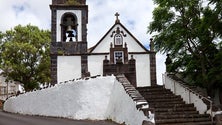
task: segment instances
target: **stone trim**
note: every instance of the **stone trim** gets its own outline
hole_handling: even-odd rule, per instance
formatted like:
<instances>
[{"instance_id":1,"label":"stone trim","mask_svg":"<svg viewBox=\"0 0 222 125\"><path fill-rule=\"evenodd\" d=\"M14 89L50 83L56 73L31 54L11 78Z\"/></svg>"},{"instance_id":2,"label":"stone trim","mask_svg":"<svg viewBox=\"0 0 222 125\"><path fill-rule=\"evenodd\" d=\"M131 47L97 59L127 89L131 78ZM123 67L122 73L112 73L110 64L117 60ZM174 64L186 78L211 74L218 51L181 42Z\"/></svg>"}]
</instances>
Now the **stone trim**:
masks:
<instances>
[{"instance_id":1,"label":"stone trim","mask_svg":"<svg viewBox=\"0 0 222 125\"><path fill-rule=\"evenodd\" d=\"M123 64L122 62L120 63L114 64L107 59L107 56L105 56L105 59L103 61L103 75L112 75L112 74L116 75L120 74L124 74L130 82L134 87L137 87L136 78L136 60L132 58L129 60L127 64Z\"/></svg>"},{"instance_id":2,"label":"stone trim","mask_svg":"<svg viewBox=\"0 0 222 125\"><path fill-rule=\"evenodd\" d=\"M124 60L123 58L124 62L124 64L128 62L128 50L129 49L120 47L116 47L114 48L110 48L110 63L113 63L114 65L114 52L117 51L122 51L124 56Z\"/></svg>"},{"instance_id":3,"label":"stone trim","mask_svg":"<svg viewBox=\"0 0 222 125\"><path fill-rule=\"evenodd\" d=\"M85 77L89 75L88 70L88 66L87 47L87 33L88 13L88 5L85 5L86 0L79 0L77 1L83 4L81 5L69 5L63 4L68 0L52 0L52 4L50 5L51 13L51 39L52 39L50 48L51 64L51 83L54 84L52 85L57 84L57 59L58 56L81 56L81 69L82 77ZM56 40L57 30L57 25L61 25L59 24L57 24L57 10L80 10L82 13L81 17L82 23L81 21L82 28L81 33L82 31L82 41L74 42L67 42L63 41L59 42L57 42L61 40Z\"/></svg>"},{"instance_id":4,"label":"stone trim","mask_svg":"<svg viewBox=\"0 0 222 125\"><path fill-rule=\"evenodd\" d=\"M65 55L80 54L86 54L87 52L87 42L52 42L50 48L50 53L56 55L54 54L61 55Z\"/></svg>"},{"instance_id":5,"label":"stone trim","mask_svg":"<svg viewBox=\"0 0 222 125\"><path fill-rule=\"evenodd\" d=\"M56 26L61 24L56 24L58 23L57 20L57 10L80 10L82 13L81 17L82 19L81 25L82 27L81 31L82 33L82 40L83 42L87 42L87 31L88 15L88 6L86 5L77 6L75 5L50 5L51 13L51 28L52 34L51 32L52 36L51 35L52 39L52 42L62 41L60 40L56 40L56 30L57 30Z\"/></svg>"},{"instance_id":6,"label":"stone trim","mask_svg":"<svg viewBox=\"0 0 222 125\"><path fill-rule=\"evenodd\" d=\"M154 54L156 52L152 52L148 51L149 52L127 52L130 54Z\"/></svg>"},{"instance_id":7,"label":"stone trim","mask_svg":"<svg viewBox=\"0 0 222 125\"><path fill-rule=\"evenodd\" d=\"M157 85L156 72L156 53L151 53L150 56L150 74L151 82L151 86L156 86Z\"/></svg>"},{"instance_id":8,"label":"stone trim","mask_svg":"<svg viewBox=\"0 0 222 125\"><path fill-rule=\"evenodd\" d=\"M51 55L51 84L53 85L57 84L57 55Z\"/></svg>"}]
</instances>

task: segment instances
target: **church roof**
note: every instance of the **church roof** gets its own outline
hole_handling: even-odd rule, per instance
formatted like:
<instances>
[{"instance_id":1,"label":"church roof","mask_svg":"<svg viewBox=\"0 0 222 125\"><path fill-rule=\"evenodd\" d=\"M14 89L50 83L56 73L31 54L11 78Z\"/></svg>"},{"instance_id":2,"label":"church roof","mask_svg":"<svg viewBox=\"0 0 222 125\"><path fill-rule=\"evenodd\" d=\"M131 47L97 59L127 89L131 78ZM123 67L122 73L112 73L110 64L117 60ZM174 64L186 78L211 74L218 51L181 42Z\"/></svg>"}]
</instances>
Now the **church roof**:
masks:
<instances>
[{"instance_id":1,"label":"church roof","mask_svg":"<svg viewBox=\"0 0 222 125\"><path fill-rule=\"evenodd\" d=\"M116 25L120 25L120 27L124 29L127 33L129 35L134 39L134 42L135 40L137 44L146 52L151 52L149 50L145 48L146 47L142 45L140 41L139 43L139 40L136 39L136 36L135 38L131 32L130 34L130 32L120 21L118 17L120 15L117 13L115 14L116 18L115 24L106 32L106 34L99 40L100 41L96 43L96 45L88 49L89 54L90 53L94 53L93 52L97 47L100 43L101 45L101 43L109 33L113 30Z\"/></svg>"}]
</instances>

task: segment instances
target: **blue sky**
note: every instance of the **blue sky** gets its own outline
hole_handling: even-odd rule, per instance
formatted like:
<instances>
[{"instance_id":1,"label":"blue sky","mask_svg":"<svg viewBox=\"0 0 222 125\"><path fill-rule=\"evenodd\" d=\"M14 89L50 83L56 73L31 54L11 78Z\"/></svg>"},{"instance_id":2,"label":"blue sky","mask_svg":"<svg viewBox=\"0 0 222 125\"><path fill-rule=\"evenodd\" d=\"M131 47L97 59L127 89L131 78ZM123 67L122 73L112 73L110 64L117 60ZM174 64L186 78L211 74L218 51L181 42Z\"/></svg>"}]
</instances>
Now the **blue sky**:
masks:
<instances>
[{"instance_id":1,"label":"blue sky","mask_svg":"<svg viewBox=\"0 0 222 125\"><path fill-rule=\"evenodd\" d=\"M119 18L122 24L145 46L149 46L149 39L153 36L147 33L147 27L152 20L152 12L155 7L152 0L138 0L134 1L130 0L86 0L89 7L89 22L87 26L88 28L88 47L94 46L111 27L114 23L116 17L114 16L117 11L120 15ZM49 6L51 4L51 0L0 0L0 31L4 32L4 31L14 27L19 24L25 25L30 24L35 25L42 29L50 29L51 25L51 12ZM160 74L165 72L165 65L164 67L165 56L158 53L156 57L157 57L157 64L158 82L160 84L162 79Z\"/></svg>"}]
</instances>

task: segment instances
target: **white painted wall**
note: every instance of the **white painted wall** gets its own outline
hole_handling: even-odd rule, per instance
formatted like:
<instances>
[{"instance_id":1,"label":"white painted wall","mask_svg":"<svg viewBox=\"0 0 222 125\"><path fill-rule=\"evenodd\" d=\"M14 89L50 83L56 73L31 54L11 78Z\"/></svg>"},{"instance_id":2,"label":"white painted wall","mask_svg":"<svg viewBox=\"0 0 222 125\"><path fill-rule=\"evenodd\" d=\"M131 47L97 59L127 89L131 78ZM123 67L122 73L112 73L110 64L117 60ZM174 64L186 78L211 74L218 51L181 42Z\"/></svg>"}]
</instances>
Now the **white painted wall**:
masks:
<instances>
[{"instance_id":1,"label":"white painted wall","mask_svg":"<svg viewBox=\"0 0 222 125\"><path fill-rule=\"evenodd\" d=\"M208 111L207 106L203 101L202 99L204 98L204 97L186 87L180 83L179 83L176 81L170 78L165 74L163 76L164 84L165 88L170 89L174 94L179 95L180 95L187 104L193 103L199 113L202 114L206 113Z\"/></svg>"},{"instance_id":2,"label":"white painted wall","mask_svg":"<svg viewBox=\"0 0 222 125\"><path fill-rule=\"evenodd\" d=\"M91 55L89 56L88 57L88 71L89 71L91 76L100 75L104 74L103 73L103 60L105 59L105 55ZM109 59L109 55L107 55L108 60Z\"/></svg>"},{"instance_id":3,"label":"white painted wall","mask_svg":"<svg viewBox=\"0 0 222 125\"><path fill-rule=\"evenodd\" d=\"M109 53L110 49L110 43L112 42L114 46L114 37L110 37L113 31L116 31L116 28L119 27L121 32L122 31L128 36L124 37L123 38L123 45L126 41L128 49L128 52L145 52L145 51L130 34L127 33L122 26L118 24L114 26L114 27L104 38L97 46L93 51L92 53ZM150 61L149 54L134 54L134 58L136 59L136 69L137 73L136 76L137 82L137 86L141 87L144 86L149 86L151 85L150 72ZM98 55L96 56L89 56L88 61L88 65L91 75L95 75L102 74L103 72L102 66L104 58L104 55ZM129 58L131 57L129 54ZM97 64L97 68L95 68L96 66ZM109 60L109 57L108 58ZM102 67L99 67L100 66ZM144 75L141 75L142 74Z\"/></svg>"},{"instance_id":4,"label":"white painted wall","mask_svg":"<svg viewBox=\"0 0 222 125\"><path fill-rule=\"evenodd\" d=\"M56 37L57 35L56 40L57 41L61 41L61 28L60 23L61 25L61 19L63 15L64 14L68 12L73 13L77 16L78 28L77 26L78 37L78 41L82 41L82 33L81 28L82 30L82 26L81 22L82 24L82 20L81 16L82 18L81 14L82 15L80 10L57 10L57 20L56 31L57 29L56 34L57 32Z\"/></svg>"},{"instance_id":5,"label":"white painted wall","mask_svg":"<svg viewBox=\"0 0 222 125\"><path fill-rule=\"evenodd\" d=\"M133 54L134 58L135 60L136 58L136 69L137 75L136 73L137 85L138 87L149 86L151 85L150 72L150 61L149 54ZM88 57L88 69L92 77L93 76L98 75L102 75L103 73L103 60L105 59L105 55L91 55L89 56ZM107 58L110 59L109 55L107 55ZM130 58L129 59L132 57L129 55ZM144 75L141 75L142 74Z\"/></svg>"},{"instance_id":6,"label":"white painted wall","mask_svg":"<svg viewBox=\"0 0 222 125\"><path fill-rule=\"evenodd\" d=\"M125 34L127 34L127 36L125 37L123 37L123 43L124 45L126 41L128 49L128 52L145 52L145 50L140 46L137 43L133 38L133 37L128 34L127 33L119 24L117 24L108 34L98 46L94 49L93 53L102 53L109 52L110 47L110 43L112 42L114 46L114 37L110 37L113 31L116 31L116 28L119 27L121 31L123 30Z\"/></svg>"},{"instance_id":7,"label":"white painted wall","mask_svg":"<svg viewBox=\"0 0 222 125\"><path fill-rule=\"evenodd\" d=\"M75 78L80 78L81 76L81 56L58 56L57 59L58 63L57 61L57 71L58 71L57 73L58 83L63 82L69 80L71 80Z\"/></svg>"},{"instance_id":8,"label":"white painted wall","mask_svg":"<svg viewBox=\"0 0 222 125\"><path fill-rule=\"evenodd\" d=\"M137 75L136 73L137 82L137 86L140 87L147 86L151 86L150 71L150 59L149 54L133 54L133 56L136 61L136 69Z\"/></svg>"},{"instance_id":9,"label":"white painted wall","mask_svg":"<svg viewBox=\"0 0 222 125\"><path fill-rule=\"evenodd\" d=\"M132 99L126 92L121 84L121 83L116 80L115 79L115 83L112 89L112 93L111 95L109 104L107 110L107 117L112 120L117 122L118 123L124 123L124 121L126 125L142 125L143 120L149 121L147 117L146 118L144 114L141 110L137 110L136 105L136 104Z\"/></svg>"},{"instance_id":10,"label":"white painted wall","mask_svg":"<svg viewBox=\"0 0 222 125\"><path fill-rule=\"evenodd\" d=\"M109 76L107 77L100 77L93 79L86 80L70 81L67 83L60 84L56 84L56 86L49 88L26 93L15 97L10 98L5 102L4 107L4 111L15 113L43 116L61 117L64 118L83 120L83 119L92 120L104 120L111 119L111 120L121 124L124 122L128 125L142 125L142 121L145 120L149 121L149 119L145 116L141 110L137 110L136 104L132 99L125 91L122 85L118 82L114 76Z\"/></svg>"}]
</instances>

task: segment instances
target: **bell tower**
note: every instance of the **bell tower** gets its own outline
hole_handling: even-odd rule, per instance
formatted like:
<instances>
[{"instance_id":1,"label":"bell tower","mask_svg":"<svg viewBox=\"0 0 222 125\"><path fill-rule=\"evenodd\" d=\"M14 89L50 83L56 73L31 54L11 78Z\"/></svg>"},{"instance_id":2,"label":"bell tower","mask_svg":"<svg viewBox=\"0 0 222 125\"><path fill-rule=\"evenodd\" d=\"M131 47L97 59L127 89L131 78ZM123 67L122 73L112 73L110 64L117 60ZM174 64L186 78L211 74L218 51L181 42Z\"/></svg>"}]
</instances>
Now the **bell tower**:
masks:
<instances>
[{"instance_id":1,"label":"bell tower","mask_svg":"<svg viewBox=\"0 0 222 125\"><path fill-rule=\"evenodd\" d=\"M88 72L87 59L87 34L88 12L88 7L86 4L86 0L52 0L52 4L50 5L51 13L51 39L52 39L50 48L51 60L51 80L52 78L51 84L55 84L59 82L63 82L60 80L64 80L62 74L66 73L68 75L73 78L80 77L84 77L86 76ZM71 71L72 68L77 69L73 66L78 64L69 65L72 67L69 72L67 67L67 71L64 64L68 64L75 61L78 62L80 61L79 65L75 67L80 67L81 71L77 72ZM77 75L72 75L75 74Z\"/></svg>"}]
</instances>

